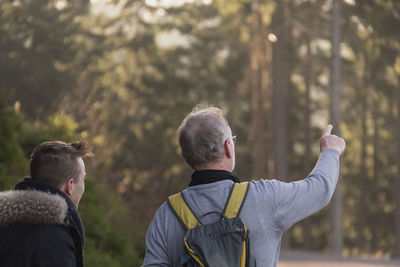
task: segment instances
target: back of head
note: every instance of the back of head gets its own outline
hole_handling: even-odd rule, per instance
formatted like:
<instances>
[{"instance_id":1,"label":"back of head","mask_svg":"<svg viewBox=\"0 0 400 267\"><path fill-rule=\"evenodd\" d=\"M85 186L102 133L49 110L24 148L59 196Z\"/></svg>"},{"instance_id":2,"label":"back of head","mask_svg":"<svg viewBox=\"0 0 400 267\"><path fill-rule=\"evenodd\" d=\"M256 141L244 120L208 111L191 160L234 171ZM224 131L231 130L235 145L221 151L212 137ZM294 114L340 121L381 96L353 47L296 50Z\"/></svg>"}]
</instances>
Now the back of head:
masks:
<instances>
[{"instance_id":1,"label":"back of head","mask_svg":"<svg viewBox=\"0 0 400 267\"><path fill-rule=\"evenodd\" d=\"M185 118L178 129L178 133L179 141L183 156L188 164L194 169L196 169L207 164L217 162L223 157L224 151L224 143L231 135L231 131L228 123L224 118L220 109L213 107L208 107L210 108L200 109L196 108L189 114Z\"/></svg>"},{"instance_id":2,"label":"back of head","mask_svg":"<svg viewBox=\"0 0 400 267\"><path fill-rule=\"evenodd\" d=\"M50 142L45 142L36 147L31 154L30 167L30 172L31 178L48 184L58 188L66 182L70 178L77 178L80 170L78 159L83 157L92 155L86 143L82 142L65 143L60 141L54 141Z\"/></svg>"}]
</instances>

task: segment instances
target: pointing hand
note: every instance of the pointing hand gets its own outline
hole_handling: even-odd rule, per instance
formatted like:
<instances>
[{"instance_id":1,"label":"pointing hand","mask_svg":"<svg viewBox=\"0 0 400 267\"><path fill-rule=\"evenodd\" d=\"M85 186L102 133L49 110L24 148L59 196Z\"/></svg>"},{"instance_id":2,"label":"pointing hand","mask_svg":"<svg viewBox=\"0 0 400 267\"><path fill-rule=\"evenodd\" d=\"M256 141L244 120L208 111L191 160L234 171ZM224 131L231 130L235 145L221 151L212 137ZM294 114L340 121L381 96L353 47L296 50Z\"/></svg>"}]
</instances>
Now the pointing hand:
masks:
<instances>
[{"instance_id":1,"label":"pointing hand","mask_svg":"<svg viewBox=\"0 0 400 267\"><path fill-rule=\"evenodd\" d=\"M321 152L326 149L334 149L338 151L339 151L341 157L346 147L346 145L344 139L339 137L335 135L331 135L331 132L333 127L330 123L324 130L320 139L320 150Z\"/></svg>"}]
</instances>

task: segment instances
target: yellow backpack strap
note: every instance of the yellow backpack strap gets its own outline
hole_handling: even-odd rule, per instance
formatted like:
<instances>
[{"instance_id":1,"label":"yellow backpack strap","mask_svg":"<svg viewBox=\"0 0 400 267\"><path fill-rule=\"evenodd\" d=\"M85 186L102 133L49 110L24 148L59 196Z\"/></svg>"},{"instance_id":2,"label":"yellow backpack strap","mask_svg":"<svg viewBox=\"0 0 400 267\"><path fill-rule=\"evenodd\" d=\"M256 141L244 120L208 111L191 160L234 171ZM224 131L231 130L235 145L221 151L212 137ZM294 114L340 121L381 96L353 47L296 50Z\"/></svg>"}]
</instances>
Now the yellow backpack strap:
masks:
<instances>
[{"instance_id":1,"label":"yellow backpack strap","mask_svg":"<svg viewBox=\"0 0 400 267\"><path fill-rule=\"evenodd\" d=\"M184 198L183 194L182 193L178 193L173 195L168 198L167 202L173 212L184 227L187 230L194 228L201 225L199 221L192 211Z\"/></svg>"},{"instance_id":2,"label":"yellow backpack strap","mask_svg":"<svg viewBox=\"0 0 400 267\"><path fill-rule=\"evenodd\" d=\"M232 218L237 217L240 212L243 203L248 191L249 187L249 183L248 182L244 182L242 183L235 183L232 187L230 194L230 197L229 197L225 207L224 215L228 218Z\"/></svg>"}]
</instances>

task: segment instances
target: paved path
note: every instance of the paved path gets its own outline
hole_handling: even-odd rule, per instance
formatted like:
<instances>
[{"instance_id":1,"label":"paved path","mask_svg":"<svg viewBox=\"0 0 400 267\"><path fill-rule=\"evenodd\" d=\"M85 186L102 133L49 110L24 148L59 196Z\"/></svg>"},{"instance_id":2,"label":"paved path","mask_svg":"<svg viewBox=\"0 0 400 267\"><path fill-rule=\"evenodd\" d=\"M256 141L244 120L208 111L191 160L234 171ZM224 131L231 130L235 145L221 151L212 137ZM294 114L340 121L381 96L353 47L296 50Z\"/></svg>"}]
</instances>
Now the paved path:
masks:
<instances>
[{"instance_id":1,"label":"paved path","mask_svg":"<svg viewBox=\"0 0 400 267\"><path fill-rule=\"evenodd\" d=\"M400 267L400 261L390 260L356 259L358 258L343 258L310 252L292 251L290 252L282 250L278 267L343 267L393 267L395 266Z\"/></svg>"}]
</instances>

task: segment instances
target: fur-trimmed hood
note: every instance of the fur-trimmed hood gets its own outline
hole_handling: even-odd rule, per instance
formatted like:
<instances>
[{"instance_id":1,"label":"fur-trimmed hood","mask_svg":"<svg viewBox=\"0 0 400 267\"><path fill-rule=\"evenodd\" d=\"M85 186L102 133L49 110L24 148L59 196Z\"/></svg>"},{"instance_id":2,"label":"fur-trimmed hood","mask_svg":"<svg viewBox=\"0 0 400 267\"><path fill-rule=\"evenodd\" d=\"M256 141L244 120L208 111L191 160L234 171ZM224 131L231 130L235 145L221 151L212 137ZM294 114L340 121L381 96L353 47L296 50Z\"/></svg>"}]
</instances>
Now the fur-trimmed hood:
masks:
<instances>
[{"instance_id":1,"label":"fur-trimmed hood","mask_svg":"<svg viewBox=\"0 0 400 267\"><path fill-rule=\"evenodd\" d=\"M57 263L59 259L69 266L75 260L77 267L83 267L83 262L82 251L84 247L85 240L84 227L74 204L66 194L55 187L45 183L32 179L26 176L22 181L18 183L13 191L0 192L0 266L7 266L11 267L20 266L42 266L51 264L48 259L53 258ZM40 247L41 254L38 252ZM48 254L47 251L53 251ZM34 257L35 261L31 261Z\"/></svg>"},{"instance_id":2,"label":"fur-trimmed hood","mask_svg":"<svg viewBox=\"0 0 400 267\"><path fill-rule=\"evenodd\" d=\"M23 224L27 223L36 224L64 224L64 221L67 215L68 205L66 201L62 196L41 191L33 190L11 190L13 191L0 192L0 227L7 226L13 224Z\"/></svg>"}]
</instances>

